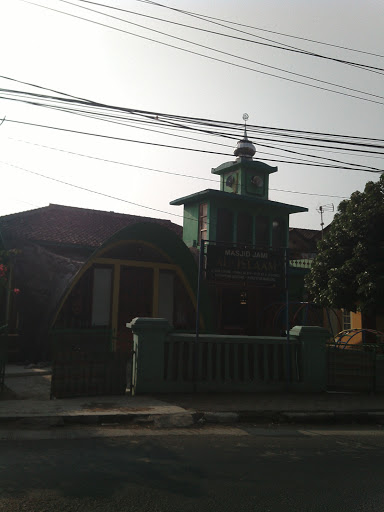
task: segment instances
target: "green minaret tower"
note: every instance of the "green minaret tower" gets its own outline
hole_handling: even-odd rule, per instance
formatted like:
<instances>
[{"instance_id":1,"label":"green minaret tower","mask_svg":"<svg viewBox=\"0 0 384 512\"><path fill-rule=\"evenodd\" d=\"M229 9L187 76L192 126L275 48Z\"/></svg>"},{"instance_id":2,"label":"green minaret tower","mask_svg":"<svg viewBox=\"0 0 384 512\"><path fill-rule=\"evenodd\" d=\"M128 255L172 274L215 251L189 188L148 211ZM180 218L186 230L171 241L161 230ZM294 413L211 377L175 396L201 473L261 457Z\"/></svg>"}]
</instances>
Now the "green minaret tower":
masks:
<instances>
[{"instance_id":1,"label":"green minaret tower","mask_svg":"<svg viewBox=\"0 0 384 512\"><path fill-rule=\"evenodd\" d=\"M248 138L245 124L243 138L239 140L234 151L235 159L212 169L213 174L220 176L220 190L207 189L173 201L171 205L184 205L183 240L188 247L200 247L203 239L207 241L204 253L203 274L212 309L212 320L217 332L224 334L254 335L258 334L275 335L279 334L270 323L266 322L266 308L270 305L286 301L285 274L286 251L282 250L288 246L289 214L308 211L302 207L269 200L269 175L278 171L277 167L273 167L254 159L256 148Z\"/></svg>"},{"instance_id":2,"label":"green minaret tower","mask_svg":"<svg viewBox=\"0 0 384 512\"><path fill-rule=\"evenodd\" d=\"M277 172L277 167L272 167L262 162L253 160L253 157L256 152L255 146L248 139L245 124L244 131L244 137L237 144L234 154L237 158L235 162L227 162L212 170L211 172L220 176L220 190L226 192L262 199L268 200L269 174Z\"/></svg>"},{"instance_id":3,"label":"green minaret tower","mask_svg":"<svg viewBox=\"0 0 384 512\"><path fill-rule=\"evenodd\" d=\"M220 176L220 190L207 189L172 201L171 205L184 205L183 239L187 246L199 246L201 239L243 245L257 245L265 247L286 247L288 243L289 215L294 213L309 211L302 207L268 200L269 186L269 175L278 171L277 167L273 167L254 159L256 148L248 138L245 124L243 138L239 140L234 151L236 159L222 164L216 168L212 169L211 173Z\"/></svg>"}]
</instances>

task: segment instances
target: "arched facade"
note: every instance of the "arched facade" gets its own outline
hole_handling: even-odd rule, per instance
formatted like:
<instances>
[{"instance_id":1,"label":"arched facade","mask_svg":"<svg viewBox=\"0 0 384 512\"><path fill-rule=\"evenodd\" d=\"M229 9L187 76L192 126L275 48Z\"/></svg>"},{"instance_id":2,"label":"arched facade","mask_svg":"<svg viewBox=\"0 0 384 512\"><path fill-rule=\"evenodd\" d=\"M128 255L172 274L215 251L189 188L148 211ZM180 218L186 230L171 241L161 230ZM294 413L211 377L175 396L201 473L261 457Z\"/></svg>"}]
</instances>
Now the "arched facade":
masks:
<instances>
[{"instance_id":1,"label":"arched facade","mask_svg":"<svg viewBox=\"0 0 384 512\"><path fill-rule=\"evenodd\" d=\"M74 329L107 328L112 330L118 343L123 345L132 337L126 326L134 317L155 317L166 318L175 329L184 330L193 330L195 325L197 265L191 252L174 232L164 227L150 223L137 223L123 229L114 235L97 250L92 255L72 280L63 295L52 319L51 328L56 329ZM207 308L203 298L202 314L200 321L202 326L206 325Z\"/></svg>"}]
</instances>

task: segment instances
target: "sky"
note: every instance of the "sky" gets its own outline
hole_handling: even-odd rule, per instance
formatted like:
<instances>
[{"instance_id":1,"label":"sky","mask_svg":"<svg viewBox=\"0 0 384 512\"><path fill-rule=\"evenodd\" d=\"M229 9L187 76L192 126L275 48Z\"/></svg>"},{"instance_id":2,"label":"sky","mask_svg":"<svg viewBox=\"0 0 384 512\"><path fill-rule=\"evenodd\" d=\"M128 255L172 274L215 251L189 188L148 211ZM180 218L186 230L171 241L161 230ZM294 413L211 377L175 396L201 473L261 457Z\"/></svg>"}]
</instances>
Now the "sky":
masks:
<instances>
[{"instance_id":1,"label":"sky","mask_svg":"<svg viewBox=\"0 0 384 512\"><path fill-rule=\"evenodd\" d=\"M121 125L11 100L8 89L43 94L53 94L30 84L110 105L153 112L153 120L162 120L162 113L242 124L243 113L249 114L249 125L378 139L377 145L383 146L384 108L384 72L373 72L330 60L281 50L249 41L288 45L336 59L384 68L384 1L373 0L159 0L160 5L140 0L96 0L99 4L129 11L115 10L80 1L46 0L1 0L0 5L0 123L0 168L2 188L0 216L49 205L51 203L168 219L182 224L182 207L170 206L170 201L207 188L220 188L217 178L210 170L231 159L237 141L135 123ZM270 199L308 208L309 212L291 215L290 226L320 230L319 206L324 206L324 223L329 224L340 201L372 180L377 181L381 173L301 165L287 162L286 148L312 155L324 156L350 163L384 169L383 149L375 149L376 154L300 147L287 144L270 149L255 142L257 159L278 167L278 172L270 176ZM242 33L180 12L186 11L221 19L221 25L235 22ZM248 41L196 30L190 26L233 35ZM102 135L98 137L60 130L56 128ZM196 151L159 146L155 144L200 150ZM336 94L318 87L329 88L344 93ZM297 74L324 81L312 81ZM323 82L330 82L345 88L327 85Z\"/></svg>"}]
</instances>

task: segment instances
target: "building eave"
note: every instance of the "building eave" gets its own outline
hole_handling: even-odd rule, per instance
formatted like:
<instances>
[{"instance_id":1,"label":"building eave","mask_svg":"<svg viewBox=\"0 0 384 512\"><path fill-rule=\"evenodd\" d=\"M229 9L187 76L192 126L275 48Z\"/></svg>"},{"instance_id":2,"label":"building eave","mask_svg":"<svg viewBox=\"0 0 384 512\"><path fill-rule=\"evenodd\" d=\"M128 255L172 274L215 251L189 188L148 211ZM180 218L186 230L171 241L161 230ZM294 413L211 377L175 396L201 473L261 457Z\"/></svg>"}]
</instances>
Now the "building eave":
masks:
<instances>
[{"instance_id":1,"label":"building eave","mask_svg":"<svg viewBox=\"0 0 384 512\"><path fill-rule=\"evenodd\" d=\"M177 206L200 202L204 200L217 199L230 202L244 202L244 204L255 206L259 206L277 208L288 210L289 213L293 213L308 212L307 208L289 204L263 199L256 197L242 195L211 189L208 189L174 200L169 204Z\"/></svg>"}]
</instances>

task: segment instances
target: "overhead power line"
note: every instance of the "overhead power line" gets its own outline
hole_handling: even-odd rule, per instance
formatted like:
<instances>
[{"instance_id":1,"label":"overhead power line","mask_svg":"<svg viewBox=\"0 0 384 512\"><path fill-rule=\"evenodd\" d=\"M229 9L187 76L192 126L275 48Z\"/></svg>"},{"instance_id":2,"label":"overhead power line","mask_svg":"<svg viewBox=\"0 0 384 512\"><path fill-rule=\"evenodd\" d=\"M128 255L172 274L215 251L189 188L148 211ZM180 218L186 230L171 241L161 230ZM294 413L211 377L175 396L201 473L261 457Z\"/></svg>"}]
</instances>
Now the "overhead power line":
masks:
<instances>
[{"instance_id":1,"label":"overhead power line","mask_svg":"<svg viewBox=\"0 0 384 512\"><path fill-rule=\"evenodd\" d=\"M213 182L217 184L220 183L218 179L207 178L198 176L180 173L152 168L109 159L98 157L92 155L71 151L53 147L45 145L8 137L8 139L19 142L32 145L38 147L47 149L85 158L108 163L124 166L131 167L143 170L147 170L153 172L162 173L174 176L196 179L200 180Z\"/></svg>"},{"instance_id":2,"label":"overhead power line","mask_svg":"<svg viewBox=\"0 0 384 512\"><path fill-rule=\"evenodd\" d=\"M29 174L37 176L57 183L93 194L128 204L160 213L180 218L184 218L184 215L182 215L166 211L138 203L102 192L93 190L89 188L78 185L43 174L5 161L0 161L0 165L1 164L20 170ZM190 217L190 221L191 220L198 222L198 219ZM338 197L336 196L324 196L327 197ZM296 193L297 192L289 191L292 193ZM310 195L318 195L316 194L307 194Z\"/></svg>"},{"instance_id":3,"label":"overhead power line","mask_svg":"<svg viewBox=\"0 0 384 512\"><path fill-rule=\"evenodd\" d=\"M90 101L77 96L71 95L67 93L35 84L20 80L10 77L2 75L0 75L0 78L20 84L43 90L55 93L65 97L71 98L73 100L78 100L86 102Z\"/></svg>"},{"instance_id":4,"label":"overhead power line","mask_svg":"<svg viewBox=\"0 0 384 512\"><path fill-rule=\"evenodd\" d=\"M48 129L81 135L99 137L105 139L127 142L137 143L147 145L173 149L203 153L221 155L233 157L233 155L228 153L198 149L151 142L147 141L141 141L136 139L132 139L88 132L69 129L65 128L39 124L16 120L6 119L7 122ZM355 168L352 165L348 166L340 166L325 164L310 164L303 162L279 160L267 158L266 161L275 162L298 165L306 165L314 167L332 168L355 171L366 172L381 173L384 171L378 170ZM357 149L351 151L358 151Z\"/></svg>"},{"instance_id":5,"label":"overhead power line","mask_svg":"<svg viewBox=\"0 0 384 512\"><path fill-rule=\"evenodd\" d=\"M0 161L0 163L8 166L28 173L34 175L68 186L74 188L111 199L123 202L132 205L151 210L156 212L183 218L183 215L176 214L141 204L121 198L97 191L88 188L73 184L72 183L45 175L5 161Z\"/></svg>"},{"instance_id":6,"label":"overhead power line","mask_svg":"<svg viewBox=\"0 0 384 512\"><path fill-rule=\"evenodd\" d=\"M122 202L128 204L160 213L184 219L185 215L173 213L159 209L131 201L115 196L110 195L102 192L97 191L62 180L48 176L44 174L4 161L0 161L0 163L5 165L22 171L45 179L74 188L80 190L100 196L110 199ZM189 220L196 222L199 222L199 220L193 217L189 216Z\"/></svg>"},{"instance_id":7,"label":"overhead power line","mask_svg":"<svg viewBox=\"0 0 384 512\"><path fill-rule=\"evenodd\" d=\"M276 49L318 58L356 67L367 71L376 72L383 75L384 68L346 60L329 56L287 45L285 45L273 40L265 38L260 38L268 42L256 41L256 40L237 36L182 23L153 16L138 12L88 0L76 0L79 2L106 8L116 11L127 13L153 20L207 33L244 42L270 47ZM117 18L95 10L83 7L77 3L71 2L67 0L58 0L63 3L86 9L122 21L127 21L121 18ZM201 15L193 16L200 20L212 22ZM214 23L220 26L234 30L232 27L219 23ZM254 37L261 37L246 33ZM180 12L185 13L185 11Z\"/></svg>"},{"instance_id":8,"label":"overhead power line","mask_svg":"<svg viewBox=\"0 0 384 512\"><path fill-rule=\"evenodd\" d=\"M283 157L276 155L274 156L279 156L279 160L273 159L268 159L271 161L275 161L283 163L291 163L299 165L308 165L320 167L333 167L339 169L345 168L351 170L360 170L364 171L371 172L371 171L381 173L382 169L366 165L357 164L357 163L352 164L335 159L329 158L322 156L305 153L291 149L279 146L273 145L277 142L281 144L285 142L281 140L276 141L275 139L267 138L256 136L257 142L259 147L265 147L271 149L282 151L291 155L296 155L293 157L289 156L292 159L296 158L293 162L289 162L286 160L282 160ZM217 144L228 147L233 147L226 144L225 145L210 141L203 141L194 137L187 137L183 135L176 134L177 137L182 137L188 139L197 140L201 142L214 144L217 145ZM317 164L313 162L306 159L304 160L296 156L297 155L306 156L306 157L315 158L323 162L321 164ZM318 145L304 143L304 145L310 146L312 150L315 148L317 149L323 147ZM154 130L155 132L171 136L176 135L171 133L157 130ZM363 151L360 147L356 148L349 148L350 150L355 152ZM365 146L370 147L377 147L381 148L381 146L375 145L374 146L363 143L363 147ZM324 161L343 165L330 165L325 164ZM303 145L303 142L293 142L294 144ZM100 119L100 116L93 116L92 119ZM259 142L263 140L272 141L268 143ZM72 110L64 109L65 112L73 112ZM284 143L287 144L291 144L292 140ZM122 125L126 126L130 126L126 122ZM300 136L298 138L302 138L307 139L309 138ZM317 140L319 139L313 138L308 139L310 140ZM288 134L289 138L293 136L292 134ZM368 154L371 155L373 151L369 151ZM86 106L91 105L87 101ZM348 141L346 141L348 145L352 144ZM183 129L188 127L184 124ZM132 108L129 112L133 113ZM215 136L219 133L214 132ZM179 147L181 146L177 146L178 149L183 149ZM101 119L104 121L110 119ZM147 128L148 132L152 130ZM338 140L337 143L343 142ZM32 103L38 105L40 103ZM329 145L329 141L327 138L327 142ZM352 145L356 145L355 141ZM41 93L38 97L41 98ZM334 146L329 146L335 149ZM379 154L377 151L375 154ZM362 144L360 141L359 145ZM132 141L134 139L129 139ZM264 154L269 154L264 152ZM285 159L287 156L285 154ZM142 127L138 127L142 129ZM212 135L212 131L210 134ZM233 138L233 136L229 138ZM333 143L336 141L332 141Z\"/></svg>"},{"instance_id":9,"label":"overhead power line","mask_svg":"<svg viewBox=\"0 0 384 512\"><path fill-rule=\"evenodd\" d=\"M42 148L82 157L98 161L140 169L160 173L186 178L190 178L205 181L213 182L217 184L220 183L218 179L207 178L193 175L157 169L119 161L102 158L87 154L66 150L28 141L6 137L10 140L27 144ZM342 196L304 192L272 188L270 186L269 190L287 193L323 197L329 197L343 199L347 199L347 196Z\"/></svg>"},{"instance_id":10,"label":"overhead power line","mask_svg":"<svg viewBox=\"0 0 384 512\"><path fill-rule=\"evenodd\" d=\"M78 19L136 37L191 54L239 68L278 78L282 80L333 93L377 104L384 105L384 102L353 94L340 91L290 78L263 71L240 64L208 55L152 38L131 32L103 23L70 13L42 5L26 0L20 0L22 2ZM290 71L266 64L261 63L250 59L225 52L191 41L168 34L132 22L124 21L127 23L138 26L145 29L150 30L181 41L228 56L280 71L292 75L322 83L372 97L384 99L384 97L370 93L343 86Z\"/></svg>"},{"instance_id":11,"label":"overhead power line","mask_svg":"<svg viewBox=\"0 0 384 512\"><path fill-rule=\"evenodd\" d=\"M151 146L155 146L173 149L178 149L188 151L198 152L202 153L215 154L227 156L233 156L230 154L221 152L205 150L195 148L191 148L171 145L151 142L147 141L140 141L135 139L131 139L122 137L110 136L108 135L70 129L28 122L8 119L6 119L6 122L20 124L42 128L49 129L82 135L90 136L119 141L137 143Z\"/></svg>"},{"instance_id":12,"label":"overhead power line","mask_svg":"<svg viewBox=\"0 0 384 512\"><path fill-rule=\"evenodd\" d=\"M323 138L300 135L296 135L286 132L278 135L288 137L287 141L282 140L269 137L261 137L256 132L252 139L260 145L263 145L258 141L265 141L269 142L269 148L271 143L287 143L302 146L307 146L313 148L322 148L325 146L317 143L325 143L329 149L347 149L352 152L361 152L371 154L383 154L379 150L384 150L384 145L380 144L369 144L365 142L356 142L359 139L350 137L346 140L335 139L331 141L326 134ZM136 111L133 109L121 109L121 111L140 116L143 115L143 111ZM224 136L228 138L228 136L221 133L204 130L197 130L206 134ZM166 117L168 116L164 114L154 115L154 113L148 113L144 115L158 119L159 115ZM248 134L254 131L253 126L248 126ZM31 102L32 105L39 106L47 106L40 103ZM180 128L188 128L184 125L173 124L173 126L177 126ZM229 136L233 140L238 138L238 134ZM109 107L112 109L120 110L120 107ZM3 99L12 99L5 96L2 96ZM342 145L342 148L339 148L335 145ZM71 112L65 108L64 112ZM291 140L293 138L300 140ZM79 113L84 112L79 110ZM371 139L375 142L377 140ZM260 127L254 127L257 129Z\"/></svg>"},{"instance_id":13,"label":"overhead power line","mask_svg":"<svg viewBox=\"0 0 384 512\"><path fill-rule=\"evenodd\" d=\"M85 114L84 111L78 112L69 108L50 107L58 109L63 112L79 115L84 115L93 119L116 123L126 127L132 127L136 129L144 130L147 132L152 132L173 137L176 137L219 146L232 148L233 145L226 144L195 138L197 137L191 137L184 135L166 132L162 130L155 130L151 128L129 124L127 122L121 123L109 118L104 118L96 114ZM297 155L313 158L324 161L347 165L351 165L347 162L322 156L304 153L299 151L296 151L282 147L276 146L272 144L265 144L258 142L263 139L257 136L258 146L281 151L285 153L289 153L294 155L295 161L303 161L310 165L316 163L298 157ZM380 169L371 166L354 163L353 166L366 170L381 171ZM274 156L280 157L280 155L273 154L266 152L258 151L259 154ZM284 158L291 157L285 154ZM137 123L137 121L130 121L132 122ZM31 104L36 105L36 102Z\"/></svg>"},{"instance_id":14,"label":"overhead power line","mask_svg":"<svg viewBox=\"0 0 384 512\"><path fill-rule=\"evenodd\" d=\"M3 93L2 98L25 102L37 106L57 109L62 112L85 116L93 119L117 123L126 127L132 127L132 121L136 128L169 136L181 137L190 140L232 148L233 144L230 145L174 133L169 133L169 129L176 130L199 132L209 136L222 137L235 141L239 139L239 133L233 132L243 132L243 126L238 123L234 123L139 110L135 109L104 104L86 99L82 99L63 93L64 97L6 89L0 89ZM384 142L380 139L313 132L305 132L301 130L284 129L253 125L248 125L248 134L253 134L253 139L259 147L271 149L285 153L285 155L272 155L278 156L280 160L270 159L268 161L322 167L332 167L338 169L358 170L381 173L383 169L361 164L348 162L292 149L292 145L305 146L312 151L331 150L347 150L359 156L362 152L368 156L383 154L379 150L384 149L384 145L376 142ZM168 131L156 130L147 126L139 126L143 123L147 125L167 126ZM321 163L317 164L307 159L303 159L296 155L317 159ZM185 147L165 145L177 149L184 149ZM9 77L3 77L4 79L21 82ZM141 142L136 139L126 139L135 142ZM281 160L287 157L294 161ZM228 153L211 152L219 155ZM262 154L271 155L267 152L258 152ZM32 98L27 101L22 98ZM336 145L343 145L342 149ZM40 86L36 86L40 89L45 89ZM190 151L194 148L185 148ZM288 148L280 145L288 145ZM29 86L35 87L34 83Z\"/></svg>"},{"instance_id":15,"label":"overhead power line","mask_svg":"<svg viewBox=\"0 0 384 512\"><path fill-rule=\"evenodd\" d=\"M30 103L37 106L48 106L52 107L69 102L71 108L82 108L77 112L82 113L86 112L84 108L100 109L96 113L111 116L110 112L117 112L121 114L134 116L142 122L165 125L169 127L198 131L205 134L214 135L233 139L237 139L241 135L244 128L242 124L219 121L146 111L130 108L114 106L87 100L81 101L32 93L24 91L18 91L0 88L3 94L2 98L20 101L24 101L23 97L38 99ZM268 134L267 140L275 142L284 142L280 140L271 139L271 135L276 135L292 138L332 144L350 145L378 149L384 149L384 145L375 142L384 143L384 140L380 139L314 132L307 132L298 130L275 128L253 125L247 125L248 134L254 134L254 139L260 139L260 134ZM223 130L232 130L232 133L224 133ZM67 106L65 111L71 111ZM44 101L49 103L42 103Z\"/></svg>"},{"instance_id":16,"label":"overhead power line","mask_svg":"<svg viewBox=\"0 0 384 512\"><path fill-rule=\"evenodd\" d=\"M45 90L68 98L33 93L26 91L18 91L6 89L0 89L4 93L9 92L23 96L33 97L41 100L54 101L93 108L98 108L103 109L107 112L116 112L135 115L139 119L158 124L173 123L173 126L179 128L192 129L206 133L217 135L223 135L222 131L218 132L217 130L231 130L231 138L237 138L243 134L244 127L243 123L224 121L205 118L199 118L161 112L148 111L127 107L117 106L95 101L90 99L82 98L35 84L32 84L6 76L0 74L0 78L36 88ZM376 147L384 148L384 139L325 132L319 132L267 126L247 124L247 133L261 133L291 137L293 135L297 134L305 139L314 139L319 141L323 140L327 143L340 143L342 138L347 145L351 141L360 145L360 141L372 143L382 143ZM179 123L189 123L182 125ZM211 131L213 127L216 131ZM206 128L203 131L202 126Z\"/></svg>"},{"instance_id":17,"label":"overhead power line","mask_svg":"<svg viewBox=\"0 0 384 512\"><path fill-rule=\"evenodd\" d=\"M278 35L290 38L309 42L322 45L354 52L377 57L384 58L384 55L352 48L326 42L284 33L244 24L225 19L209 16L198 13L179 9L162 4L149 0L136 0L136 1L160 7L204 20L217 24L216 22L224 22L234 26L235 27L243 27L255 30ZM238 32L244 32L238 29L237 28Z\"/></svg>"}]
</instances>

